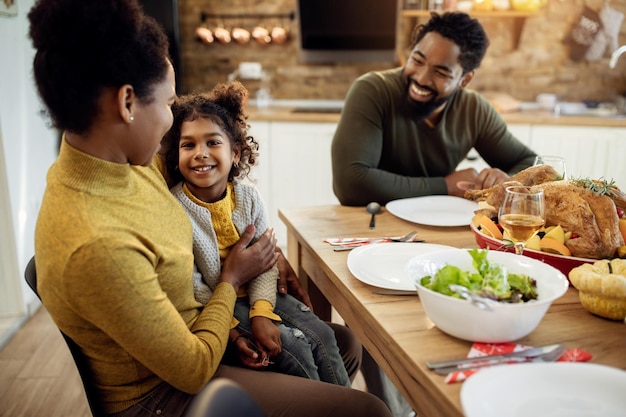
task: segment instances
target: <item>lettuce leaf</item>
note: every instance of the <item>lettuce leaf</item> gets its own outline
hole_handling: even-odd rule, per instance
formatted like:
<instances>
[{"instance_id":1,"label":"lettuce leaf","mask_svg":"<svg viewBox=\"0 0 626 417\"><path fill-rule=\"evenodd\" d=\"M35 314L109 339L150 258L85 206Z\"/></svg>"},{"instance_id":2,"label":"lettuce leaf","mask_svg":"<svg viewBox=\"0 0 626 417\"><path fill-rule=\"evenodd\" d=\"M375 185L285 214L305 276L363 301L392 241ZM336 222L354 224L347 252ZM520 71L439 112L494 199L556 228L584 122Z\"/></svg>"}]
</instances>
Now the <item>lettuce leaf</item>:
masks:
<instances>
[{"instance_id":1,"label":"lettuce leaf","mask_svg":"<svg viewBox=\"0 0 626 417\"><path fill-rule=\"evenodd\" d=\"M427 276L420 279L420 284L427 288L440 293L457 298L463 298L449 289L449 284L462 285L477 294L494 300L508 302L522 302L537 298L536 281L523 274L508 274L506 268L496 263L489 262L487 258L488 250L470 249L469 253L473 259L472 263L477 272L463 271L456 266L446 265L433 276Z\"/></svg>"}]
</instances>

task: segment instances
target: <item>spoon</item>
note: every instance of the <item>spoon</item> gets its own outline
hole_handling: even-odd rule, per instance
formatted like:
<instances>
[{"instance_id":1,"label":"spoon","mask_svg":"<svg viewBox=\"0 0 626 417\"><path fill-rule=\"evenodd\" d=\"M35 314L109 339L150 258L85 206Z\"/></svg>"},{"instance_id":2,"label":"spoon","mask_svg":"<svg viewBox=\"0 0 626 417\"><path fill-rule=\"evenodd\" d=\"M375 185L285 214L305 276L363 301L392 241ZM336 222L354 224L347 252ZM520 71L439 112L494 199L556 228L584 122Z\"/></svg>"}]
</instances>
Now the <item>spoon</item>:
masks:
<instances>
[{"instance_id":1,"label":"spoon","mask_svg":"<svg viewBox=\"0 0 626 417\"><path fill-rule=\"evenodd\" d=\"M473 305L478 308L482 310L489 311L493 311L491 305L494 301L490 299L480 296L472 292L467 288L463 286L454 284L450 284L448 288L467 300Z\"/></svg>"},{"instance_id":2,"label":"spoon","mask_svg":"<svg viewBox=\"0 0 626 417\"><path fill-rule=\"evenodd\" d=\"M375 228L375 215L381 212L381 207L379 203L375 202L370 202L366 207L367 212L371 214L371 218L369 226L370 230Z\"/></svg>"}]
</instances>

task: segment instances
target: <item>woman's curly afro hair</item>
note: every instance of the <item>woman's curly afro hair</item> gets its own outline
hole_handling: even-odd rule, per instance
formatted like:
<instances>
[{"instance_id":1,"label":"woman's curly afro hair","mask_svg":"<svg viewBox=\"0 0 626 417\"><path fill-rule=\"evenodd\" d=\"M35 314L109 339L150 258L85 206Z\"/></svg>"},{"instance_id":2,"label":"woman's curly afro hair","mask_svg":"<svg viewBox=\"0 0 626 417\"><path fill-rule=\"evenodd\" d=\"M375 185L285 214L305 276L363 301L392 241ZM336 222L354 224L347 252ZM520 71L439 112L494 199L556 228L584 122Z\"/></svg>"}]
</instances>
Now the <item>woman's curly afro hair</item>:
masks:
<instances>
[{"instance_id":1,"label":"woman's curly afro hair","mask_svg":"<svg viewBox=\"0 0 626 417\"><path fill-rule=\"evenodd\" d=\"M136 0L38 0L28 14L30 25L29 34L36 51L33 68L36 86L55 128L85 134L92 124L98 112L98 100L104 88L118 88L126 84L131 84L140 102L151 103L154 85L165 80L168 69L168 40L158 23L144 14Z\"/></svg>"}]
</instances>

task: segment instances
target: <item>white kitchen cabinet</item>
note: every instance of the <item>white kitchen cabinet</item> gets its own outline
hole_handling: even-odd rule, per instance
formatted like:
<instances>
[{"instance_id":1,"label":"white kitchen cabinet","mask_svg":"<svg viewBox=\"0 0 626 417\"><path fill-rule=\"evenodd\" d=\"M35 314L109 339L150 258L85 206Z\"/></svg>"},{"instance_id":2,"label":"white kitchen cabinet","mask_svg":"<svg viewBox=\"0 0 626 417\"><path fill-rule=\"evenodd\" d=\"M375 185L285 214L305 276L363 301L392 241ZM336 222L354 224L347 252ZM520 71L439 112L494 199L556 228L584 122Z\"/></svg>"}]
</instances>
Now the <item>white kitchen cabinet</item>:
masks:
<instances>
[{"instance_id":1,"label":"white kitchen cabinet","mask_svg":"<svg viewBox=\"0 0 626 417\"><path fill-rule=\"evenodd\" d=\"M608 180L613 179L619 185L626 186L626 173L623 166L626 144L626 133L624 128L599 127L564 126L554 126L532 125L531 145L537 154L561 156L565 158L569 178L588 177L594 179L604 178Z\"/></svg>"},{"instance_id":2,"label":"white kitchen cabinet","mask_svg":"<svg viewBox=\"0 0 626 417\"><path fill-rule=\"evenodd\" d=\"M612 175L607 178L608 179L614 178L616 184L622 191L626 191L626 129L622 128L614 128L615 134L609 150L607 165L607 171Z\"/></svg>"},{"instance_id":3,"label":"white kitchen cabinet","mask_svg":"<svg viewBox=\"0 0 626 417\"><path fill-rule=\"evenodd\" d=\"M270 134L271 122L266 122L262 121L252 123L248 132L256 140L259 145L259 153L258 162L256 166L252 168L249 181L247 179L246 182L251 183L256 186L264 200L267 200L269 195L270 173L269 169L270 163L268 150L270 141Z\"/></svg>"},{"instance_id":4,"label":"white kitchen cabinet","mask_svg":"<svg viewBox=\"0 0 626 417\"><path fill-rule=\"evenodd\" d=\"M254 172L257 182L257 187L264 199L270 223L275 229L279 246L286 247L286 228L278 216L278 209L296 207L319 205L339 204L332 190L332 175L330 147L337 123L268 122L254 122L250 133L260 142L260 161Z\"/></svg>"},{"instance_id":5,"label":"white kitchen cabinet","mask_svg":"<svg viewBox=\"0 0 626 417\"><path fill-rule=\"evenodd\" d=\"M468 168L474 168L478 172L485 168L489 168L489 166L480 156L476 150L472 148L465 159L459 163L456 170L460 170ZM518 139L525 144L530 144L530 135L531 129L530 125L516 124L510 124L508 127L509 131Z\"/></svg>"}]
</instances>

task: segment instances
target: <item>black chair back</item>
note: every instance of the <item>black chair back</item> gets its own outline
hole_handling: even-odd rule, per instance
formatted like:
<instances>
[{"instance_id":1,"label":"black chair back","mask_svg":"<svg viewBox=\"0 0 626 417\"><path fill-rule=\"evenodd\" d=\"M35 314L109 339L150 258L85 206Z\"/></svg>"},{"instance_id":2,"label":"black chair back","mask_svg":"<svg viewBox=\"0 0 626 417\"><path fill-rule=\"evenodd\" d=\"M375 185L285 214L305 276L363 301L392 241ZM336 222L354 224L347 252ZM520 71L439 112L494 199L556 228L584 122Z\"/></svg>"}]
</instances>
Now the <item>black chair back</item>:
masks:
<instances>
[{"instance_id":1,"label":"black chair back","mask_svg":"<svg viewBox=\"0 0 626 417\"><path fill-rule=\"evenodd\" d=\"M60 331L71 353L80 375L91 412L94 417L104 416L106 414L100 408L98 404L95 386L91 372L86 358L83 354L80 348L71 338L61 331ZM37 288L37 275L36 270L35 259L33 256L25 268L25 280L34 293L40 298Z\"/></svg>"},{"instance_id":2,"label":"black chair back","mask_svg":"<svg viewBox=\"0 0 626 417\"><path fill-rule=\"evenodd\" d=\"M216 378L207 384L193 399L185 414L185 417L266 417L264 412L247 391L233 381L222 378Z\"/></svg>"}]
</instances>

